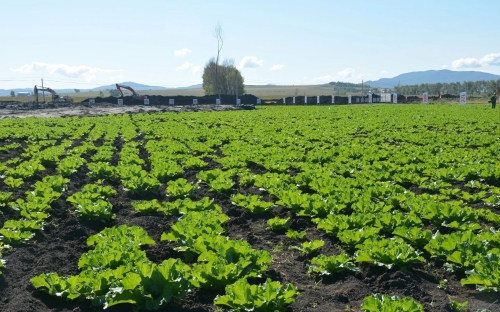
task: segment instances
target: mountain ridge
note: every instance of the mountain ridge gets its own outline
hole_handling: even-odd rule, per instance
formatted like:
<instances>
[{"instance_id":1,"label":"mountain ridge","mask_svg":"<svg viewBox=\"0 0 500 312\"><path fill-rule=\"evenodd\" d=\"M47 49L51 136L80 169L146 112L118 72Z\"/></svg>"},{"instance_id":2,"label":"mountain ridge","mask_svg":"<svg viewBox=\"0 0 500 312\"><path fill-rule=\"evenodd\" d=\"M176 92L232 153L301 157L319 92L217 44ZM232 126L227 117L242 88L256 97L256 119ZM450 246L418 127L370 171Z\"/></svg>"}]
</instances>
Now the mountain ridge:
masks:
<instances>
[{"instance_id":1,"label":"mountain ridge","mask_svg":"<svg viewBox=\"0 0 500 312\"><path fill-rule=\"evenodd\" d=\"M117 84L128 86L132 88L136 91L151 90L167 90L184 89L201 88L203 84L198 84L189 86L173 88L169 88L160 86L154 86L132 82L123 82ZM71 93L75 93L74 89L80 89L81 92L97 91L111 89L117 89L115 84L110 85L105 85L89 89L71 88L67 88L63 89L53 88L56 92L60 94ZM33 93L34 89L32 88L15 88L11 89L0 89L0 96L10 96L10 92L13 91L17 94L19 92L28 92Z\"/></svg>"},{"instance_id":2,"label":"mountain ridge","mask_svg":"<svg viewBox=\"0 0 500 312\"><path fill-rule=\"evenodd\" d=\"M417 85L427 83L454 83L458 82L462 83L466 81L472 81L470 82L485 80L485 81L496 80L500 80L500 75L477 71L455 71L444 69L440 70L432 70L411 72L398 75L392 78L383 78L373 81L366 81L365 83L371 87L386 88L393 88L399 85Z\"/></svg>"}]
</instances>

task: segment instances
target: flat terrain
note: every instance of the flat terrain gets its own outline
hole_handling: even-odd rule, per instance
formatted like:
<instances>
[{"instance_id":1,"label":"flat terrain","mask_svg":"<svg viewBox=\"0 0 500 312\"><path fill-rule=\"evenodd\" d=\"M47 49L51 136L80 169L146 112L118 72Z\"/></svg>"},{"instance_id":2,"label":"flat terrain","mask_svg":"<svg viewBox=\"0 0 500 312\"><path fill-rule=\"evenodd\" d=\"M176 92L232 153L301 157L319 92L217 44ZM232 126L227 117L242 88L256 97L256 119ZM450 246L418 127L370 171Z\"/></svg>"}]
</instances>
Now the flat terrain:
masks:
<instances>
[{"instance_id":1,"label":"flat terrain","mask_svg":"<svg viewBox=\"0 0 500 312\"><path fill-rule=\"evenodd\" d=\"M163 112L180 112L213 111L236 110L241 109L240 107L229 105L207 105L185 106L157 106L135 105L119 106L114 104L98 103L100 104L88 105L67 105L59 107L51 108L15 109L0 109L0 119L9 118L42 117L54 117L77 116L94 116L114 114L124 114Z\"/></svg>"},{"instance_id":2,"label":"flat terrain","mask_svg":"<svg viewBox=\"0 0 500 312\"><path fill-rule=\"evenodd\" d=\"M84 294L75 300L67 300L62 289L51 295L43 287L36 289L30 281L33 277L52 272L61 276L77 276L84 271L78 261L95 248L86 244L88 238L108 228L137 226L145 230L155 243L141 246L147 260L156 265L168 259L185 262L192 270L206 262L179 248L187 241L162 239L162 233L170 233L183 220L178 217L203 213L195 209L211 211L222 221L222 233L206 235L206 242L220 234L232 241L243 240L255 251L269 253L273 260L258 268L262 277L247 277L245 270L220 283L229 285L239 278L246 278L252 284L259 284L270 278L284 285L292 283L300 293L286 311L360 311L364 298L376 293L412 298L430 312L453 311L449 301L468 302L469 311L500 311L499 290L479 291L474 284L462 285L476 264L483 262L487 254L500 254L500 178L498 171L500 142L499 110L492 110L486 105L369 105L333 106L258 107L254 110L217 111L212 106L203 111L154 111L153 107L104 107L31 111L22 116L65 117L61 118L3 118L0 122L0 194L11 193L9 198L0 204L0 227L8 221L39 217L19 207L19 200L29 202L49 192L52 199L44 208L43 229L23 230L34 234L30 239L11 242L12 248L1 252L6 263L0 276L0 311L103 311L102 304L94 307ZM186 295L161 307L159 311L228 311L227 307L214 305L215 297L226 294L224 287L206 284L202 287L192 286ZM82 214L69 199L91 183L108 187L115 192L104 197L112 206L112 217L93 218ZM345 255L356 270L339 269L320 273L310 271L312 263L320 256ZM236 195L258 196L260 202L272 204L271 208L252 212L248 205L236 204ZM62 188L54 192L40 186L41 182L61 175L68 179ZM170 210L159 209L185 199L200 203L208 199L216 205L191 207L186 203ZM395 242L399 247L381 248L371 261L359 255L375 249L378 242ZM233 250L216 255L229 266L244 260ZM138 261L128 258L106 269L114 271L124 266L135 272ZM489 241L459 259L451 253L464 251L463 245ZM428 234L416 240L396 230L403 226ZM322 241L324 245L309 253L294 248L312 241ZM456 240L463 233L469 240L435 251L445 239ZM161 205L149 211L139 211L136 203L156 201ZM288 221L283 229L270 229L269 220L276 217ZM105 311L131 311L134 305L123 303ZM74 170L64 169L63 162L71 156L74 160ZM303 238L289 238L286 229L305 233ZM180 183L192 191L176 193L173 183ZM22 176L22 184L14 186L9 178ZM113 291L103 277L103 293ZM34 173L24 170L26 163L38 168ZM485 278L500 278L499 271L493 271ZM192 231L207 225L201 221ZM141 184L134 179L140 176L144 178ZM399 255L391 259L391 252Z\"/></svg>"},{"instance_id":3,"label":"flat terrain","mask_svg":"<svg viewBox=\"0 0 500 312\"><path fill-rule=\"evenodd\" d=\"M247 85L245 88L246 93L254 95L265 100L268 99L274 99L297 95L298 96L305 95L309 96L326 95L332 95L332 88L327 85L277 86L271 85L267 86L261 85ZM203 88L192 88L190 89L155 90L136 90L138 94L143 95L180 96L201 96L205 95ZM99 91L91 92L68 93L66 94L74 98L77 103L85 99L99 97ZM5 101L12 100L12 97L0 97L0 101ZM28 97L26 98L15 98L15 100L24 101L33 98ZM110 91L102 90L104 97L108 97ZM130 91L124 90L124 95L130 95Z\"/></svg>"}]
</instances>

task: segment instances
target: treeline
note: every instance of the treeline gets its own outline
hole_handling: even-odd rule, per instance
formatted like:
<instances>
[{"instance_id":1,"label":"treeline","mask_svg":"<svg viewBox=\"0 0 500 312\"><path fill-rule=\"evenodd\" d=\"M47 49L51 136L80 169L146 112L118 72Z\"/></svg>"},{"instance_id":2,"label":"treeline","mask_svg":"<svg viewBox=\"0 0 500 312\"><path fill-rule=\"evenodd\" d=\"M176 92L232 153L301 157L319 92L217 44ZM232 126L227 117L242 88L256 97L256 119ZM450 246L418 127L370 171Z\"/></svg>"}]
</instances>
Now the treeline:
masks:
<instances>
[{"instance_id":1,"label":"treeline","mask_svg":"<svg viewBox=\"0 0 500 312\"><path fill-rule=\"evenodd\" d=\"M331 85L335 87L340 87L344 88L351 87L363 87L363 84L359 83L360 84L346 82L342 82L338 81L339 82L330 82L329 85ZM365 87L367 87L366 83L364 86Z\"/></svg>"},{"instance_id":2,"label":"treeline","mask_svg":"<svg viewBox=\"0 0 500 312\"><path fill-rule=\"evenodd\" d=\"M427 92L431 95L448 94L458 94L461 92L466 92L471 95L485 95L492 94L494 90L500 88L500 80L493 80L489 81L485 81L467 82L459 83L461 82L451 83L436 83L430 84L410 85L398 86L394 88L394 91L399 94L412 95L420 95L425 92Z\"/></svg>"},{"instance_id":3,"label":"treeline","mask_svg":"<svg viewBox=\"0 0 500 312\"><path fill-rule=\"evenodd\" d=\"M337 82L330 82L329 84L332 88L333 94L340 95L355 94L360 93L367 94L369 90L373 93L380 93L380 89L376 88L373 88L366 84L359 83ZM383 89L384 91L387 89Z\"/></svg>"}]
</instances>

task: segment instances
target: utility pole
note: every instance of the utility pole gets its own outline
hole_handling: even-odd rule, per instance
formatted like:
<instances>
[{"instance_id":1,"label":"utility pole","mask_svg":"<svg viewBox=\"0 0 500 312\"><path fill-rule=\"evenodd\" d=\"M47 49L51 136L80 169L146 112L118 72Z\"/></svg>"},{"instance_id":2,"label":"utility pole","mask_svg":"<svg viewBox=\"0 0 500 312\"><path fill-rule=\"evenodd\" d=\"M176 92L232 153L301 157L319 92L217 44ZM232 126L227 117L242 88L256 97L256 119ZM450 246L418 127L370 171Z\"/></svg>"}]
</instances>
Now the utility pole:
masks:
<instances>
[{"instance_id":1,"label":"utility pole","mask_svg":"<svg viewBox=\"0 0 500 312\"><path fill-rule=\"evenodd\" d=\"M46 102L45 98L44 87L43 82L43 78L41 79L42 87L42 91L44 102L45 103Z\"/></svg>"}]
</instances>

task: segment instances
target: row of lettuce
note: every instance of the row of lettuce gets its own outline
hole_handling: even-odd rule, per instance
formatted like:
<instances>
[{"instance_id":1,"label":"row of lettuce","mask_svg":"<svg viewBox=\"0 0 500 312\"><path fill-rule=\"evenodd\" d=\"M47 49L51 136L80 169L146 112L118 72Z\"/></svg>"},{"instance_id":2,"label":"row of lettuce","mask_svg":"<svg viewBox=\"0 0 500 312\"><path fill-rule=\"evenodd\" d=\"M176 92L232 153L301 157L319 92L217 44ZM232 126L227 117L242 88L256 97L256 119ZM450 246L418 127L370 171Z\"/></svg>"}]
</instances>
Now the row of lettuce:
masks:
<instances>
[{"instance_id":1,"label":"row of lettuce","mask_svg":"<svg viewBox=\"0 0 500 312\"><path fill-rule=\"evenodd\" d=\"M436 112L429 116L425 108L408 118L403 115L376 116L372 113L366 118L353 118L346 111L307 110L302 114L287 112L276 117L266 112L258 112L251 116L224 118L202 115L157 115L113 116L108 118L76 119L67 127L56 121L31 121L48 125L39 132L19 131L20 125L12 122L11 130L4 130L8 138L27 139L23 154L0 165L5 184L15 189L43 170L43 164L57 163L60 183L42 181L26 194L26 198L8 203L9 193L0 193L0 204L20 210L21 219L5 224L1 230L10 233L1 242L17 241L12 232L18 232L19 240L31 238L34 230L41 229L51 203L60 196L68 177L85 163L82 154L90 152L94 155L86 165L94 182L68 198L80 216L96 220L105 220L113 217L111 205L107 199L117 193L98 180L118 180L126 190L139 196L157 193L162 184L166 184L166 193L170 198L163 202L142 200L132 203L136 210L145 214L157 209L166 213L202 213L214 204L207 197L198 203L190 200L201 182L207 184L212 192L234 192L231 201L253 213L268 211L276 205L287 207L299 216L310 217L317 227L345 245L346 253L338 255L320 255L310 260L309 273L330 274L344 270L356 270L355 262L367 262L389 268L404 268L415 262L425 262L429 257L444 260L446 269L463 271L468 275L461 283L477 285L478 289L497 291L500 284L499 250L500 244L498 205L500 201L500 191L495 185L500 179L500 168L497 164L499 143L493 134L496 130L489 121L454 123L446 120ZM259 188L264 193L269 193L275 202L264 202L260 196L243 196L234 191L235 185ZM324 242L305 242L298 248L306 254L319 249ZM199 183L190 183L181 176L190 169L198 170ZM287 220L270 220L269 228L287 227ZM221 169L205 170L208 158L215 161ZM86 135L84 144L70 149L72 142ZM20 148L18 142L3 146L6 151ZM112 144L117 140L123 141L123 148L118 152ZM267 173L253 174L247 167L257 168ZM116 166L109 164L117 153L120 157ZM103 145L97 146L92 143L103 138ZM145 150L148 160L138 155ZM465 114L456 119L467 121ZM10 248L2 242L2 249Z\"/></svg>"}]
</instances>

